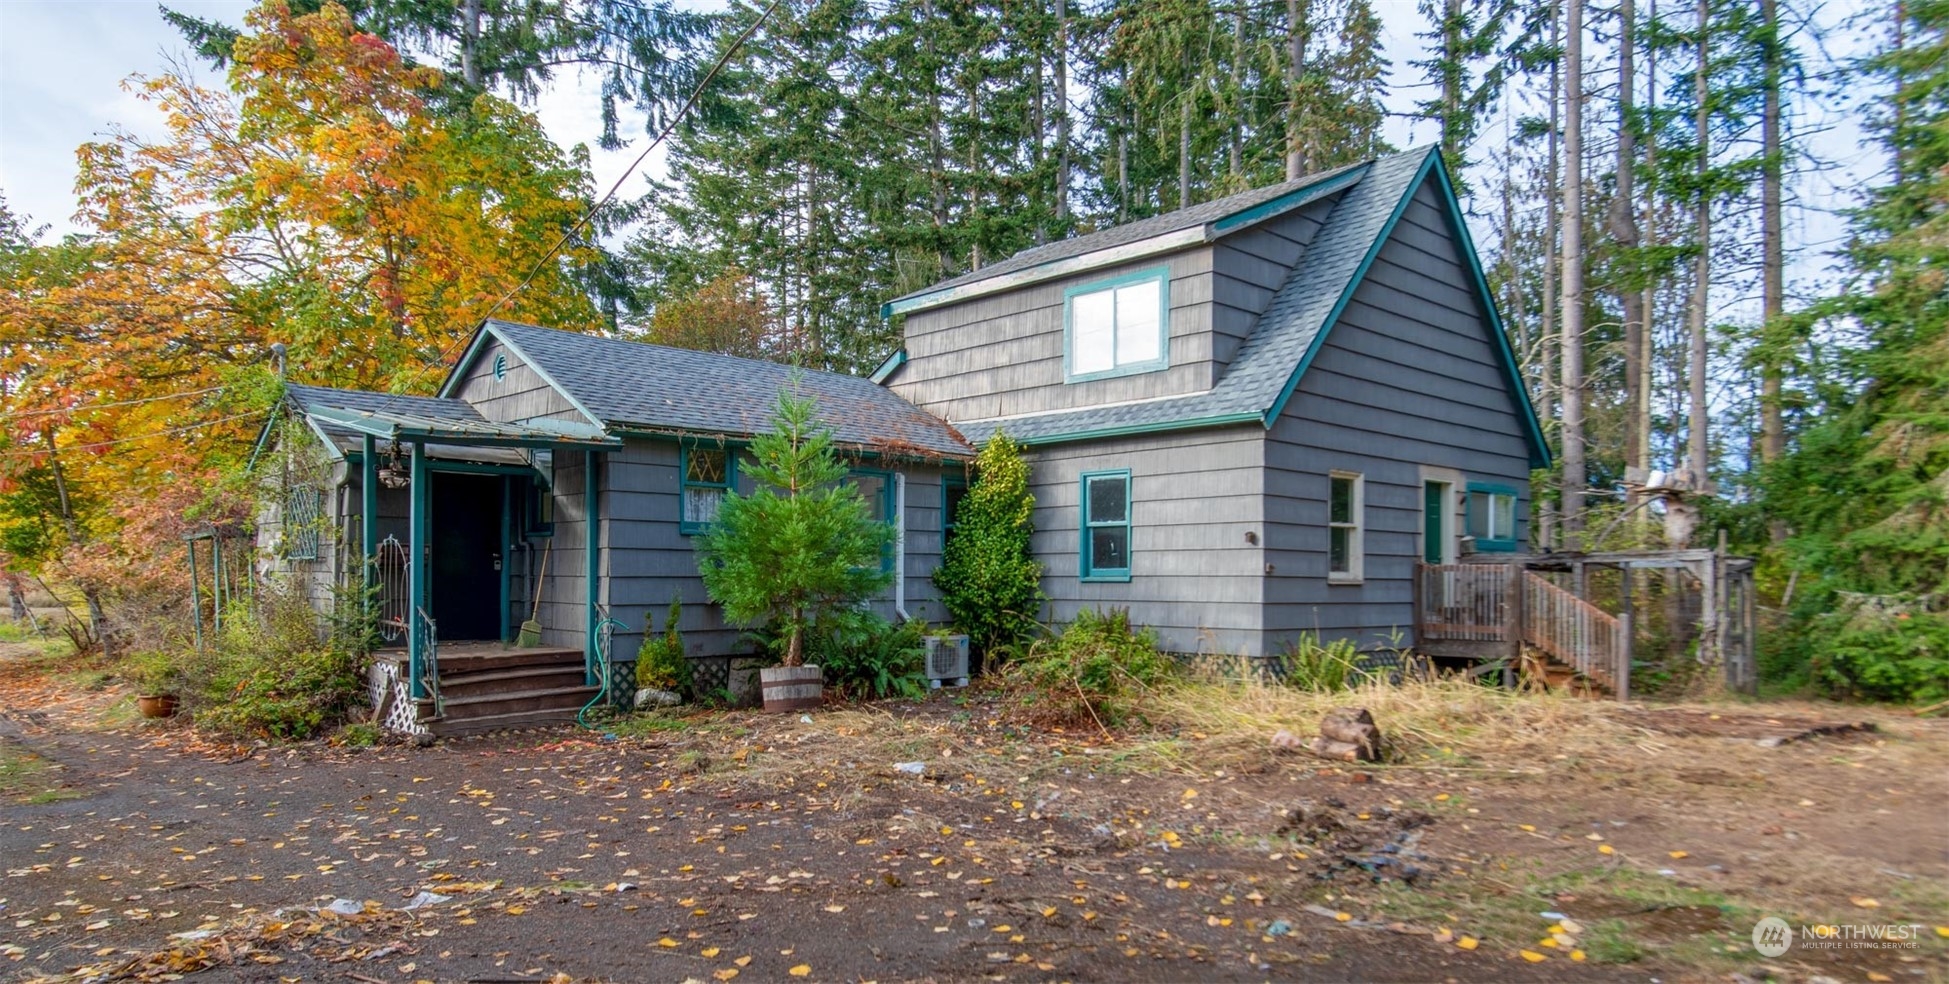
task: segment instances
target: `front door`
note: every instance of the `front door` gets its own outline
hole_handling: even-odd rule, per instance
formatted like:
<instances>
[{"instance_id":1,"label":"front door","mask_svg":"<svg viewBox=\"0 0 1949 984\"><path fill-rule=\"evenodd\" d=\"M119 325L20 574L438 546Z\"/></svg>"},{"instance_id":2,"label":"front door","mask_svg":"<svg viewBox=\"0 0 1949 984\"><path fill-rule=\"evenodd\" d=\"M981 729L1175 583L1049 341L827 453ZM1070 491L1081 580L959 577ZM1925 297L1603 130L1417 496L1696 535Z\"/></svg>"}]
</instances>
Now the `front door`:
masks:
<instances>
[{"instance_id":1,"label":"front door","mask_svg":"<svg viewBox=\"0 0 1949 984\"><path fill-rule=\"evenodd\" d=\"M1446 482L1424 482L1424 533L1423 560L1432 565L1445 563L1447 546L1449 541L1448 528L1449 516L1447 508L1449 486Z\"/></svg>"},{"instance_id":2,"label":"front door","mask_svg":"<svg viewBox=\"0 0 1949 984\"><path fill-rule=\"evenodd\" d=\"M497 568L503 480L501 476L435 472L430 476L431 524L428 591L440 641L499 639L501 630L501 578Z\"/></svg>"}]
</instances>

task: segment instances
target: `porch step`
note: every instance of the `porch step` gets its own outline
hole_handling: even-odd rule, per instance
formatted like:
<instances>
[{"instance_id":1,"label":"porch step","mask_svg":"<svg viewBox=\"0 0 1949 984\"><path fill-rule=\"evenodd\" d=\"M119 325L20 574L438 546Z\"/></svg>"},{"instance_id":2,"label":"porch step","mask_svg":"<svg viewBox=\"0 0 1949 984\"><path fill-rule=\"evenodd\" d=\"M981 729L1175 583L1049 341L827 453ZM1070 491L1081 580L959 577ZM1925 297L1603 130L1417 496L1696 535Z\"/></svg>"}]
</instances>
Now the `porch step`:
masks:
<instances>
[{"instance_id":1,"label":"porch step","mask_svg":"<svg viewBox=\"0 0 1949 984\"><path fill-rule=\"evenodd\" d=\"M574 664L534 665L478 672L455 672L443 666L440 681L442 692L449 700L502 694L585 686L585 671L579 659Z\"/></svg>"},{"instance_id":2,"label":"porch step","mask_svg":"<svg viewBox=\"0 0 1949 984\"><path fill-rule=\"evenodd\" d=\"M442 679L447 680L457 675L507 670L526 667L572 665L578 669L583 665L584 655L581 649L561 648L541 648L499 651L491 649L485 651L464 649L454 652L443 646L437 656Z\"/></svg>"},{"instance_id":3,"label":"porch step","mask_svg":"<svg viewBox=\"0 0 1949 984\"><path fill-rule=\"evenodd\" d=\"M569 709L518 712L486 715L457 719L436 720L427 723L429 730L436 737L454 737L482 734L503 730L574 724L576 711Z\"/></svg>"},{"instance_id":4,"label":"porch step","mask_svg":"<svg viewBox=\"0 0 1949 984\"><path fill-rule=\"evenodd\" d=\"M513 692L472 696L447 696L440 702L444 720L449 722L481 717L528 712L565 712L569 718L599 692L600 687L574 686L543 689L530 689ZM429 700L418 701L423 720L432 714L434 701Z\"/></svg>"}]
</instances>

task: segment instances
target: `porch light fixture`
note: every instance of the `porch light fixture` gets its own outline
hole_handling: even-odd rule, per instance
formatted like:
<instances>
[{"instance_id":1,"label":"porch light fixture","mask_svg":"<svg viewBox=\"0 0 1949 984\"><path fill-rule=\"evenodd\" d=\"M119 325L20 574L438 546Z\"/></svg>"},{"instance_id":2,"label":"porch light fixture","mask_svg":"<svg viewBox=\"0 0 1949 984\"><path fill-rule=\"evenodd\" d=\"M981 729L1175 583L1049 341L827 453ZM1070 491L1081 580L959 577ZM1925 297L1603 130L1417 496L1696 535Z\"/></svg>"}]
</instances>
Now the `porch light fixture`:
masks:
<instances>
[{"instance_id":1,"label":"porch light fixture","mask_svg":"<svg viewBox=\"0 0 1949 984\"><path fill-rule=\"evenodd\" d=\"M410 470L402 460L402 449L396 439L384 452L384 462L378 470L379 485L389 489L401 489L407 487L411 482Z\"/></svg>"}]
</instances>

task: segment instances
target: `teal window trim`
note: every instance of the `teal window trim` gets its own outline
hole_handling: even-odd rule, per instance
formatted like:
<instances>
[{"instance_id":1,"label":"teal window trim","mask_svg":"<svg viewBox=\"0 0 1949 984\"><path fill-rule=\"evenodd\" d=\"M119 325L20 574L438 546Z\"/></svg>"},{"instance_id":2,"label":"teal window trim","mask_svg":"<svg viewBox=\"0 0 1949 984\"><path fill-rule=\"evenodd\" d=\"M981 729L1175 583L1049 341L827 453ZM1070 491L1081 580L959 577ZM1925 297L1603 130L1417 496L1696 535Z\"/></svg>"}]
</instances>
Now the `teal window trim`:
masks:
<instances>
[{"instance_id":1,"label":"teal window trim","mask_svg":"<svg viewBox=\"0 0 1949 984\"><path fill-rule=\"evenodd\" d=\"M527 483L527 496L523 527L524 539L540 539L552 537L554 533L552 506L552 490L531 478Z\"/></svg>"},{"instance_id":2,"label":"teal window trim","mask_svg":"<svg viewBox=\"0 0 1949 984\"><path fill-rule=\"evenodd\" d=\"M895 514L895 473L890 470L867 468L851 468L848 472L848 478L863 476L878 477L881 481L879 511L886 524L894 526L897 536L899 519ZM881 572L892 572L895 552L891 544L882 550L881 563Z\"/></svg>"},{"instance_id":3,"label":"teal window trim","mask_svg":"<svg viewBox=\"0 0 1949 984\"><path fill-rule=\"evenodd\" d=\"M727 495L734 491L737 478L737 454L734 448L727 446L700 447L688 442L680 442L679 466L678 470L679 492L677 499L677 516L680 533L684 535L697 535L707 533L714 528L715 523L703 522L691 522L686 519L686 500L691 489L704 489L717 490ZM719 452L725 456L724 482L691 481L689 467L690 455L697 450Z\"/></svg>"},{"instance_id":4,"label":"teal window trim","mask_svg":"<svg viewBox=\"0 0 1949 984\"><path fill-rule=\"evenodd\" d=\"M943 547L959 526L958 521L952 518L959 511L951 505L954 490L960 490L964 496L969 486L969 481L965 475L944 474L942 478L941 493L941 525L943 533Z\"/></svg>"},{"instance_id":5,"label":"teal window trim","mask_svg":"<svg viewBox=\"0 0 1949 984\"><path fill-rule=\"evenodd\" d=\"M1516 507L1520 501L1518 490L1510 486L1474 482L1467 484L1466 517L1466 532L1475 538L1475 550L1486 553L1515 552L1518 546L1516 531ZM1476 498L1478 493L1494 496L1507 496L1511 501L1510 511L1511 527L1506 537L1499 536L1492 538L1477 535L1478 521Z\"/></svg>"},{"instance_id":6,"label":"teal window trim","mask_svg":"<svg viewBox=\"0 0 1949 984\"><path fill-rule=\"evenodd\" d=\"M1064 353L1065 383L1072 383L1158 371L1169 367L1169 352L1170 270L1168 266L1159 266L1068 288L1063 293ZM1158 286L1158 357L1152 360L1118 365L1113 352L1111 369L1079 374L1073 370L1074 356L1073 308L1076 297L1145 282L1156 282ZM1111 334L1113 347L1116 332L1113 325Z\"/></svg>"},{"instance_id":7,"label":"teal window trim","mask_svg":"<svg viewBox=\"0 0 1949 984\"><path fill-rule=\"evenodd\" d=\"M1131 537L1134 506L1133 485L1129 469L1084 472L1079 477L1079 579L1084 582L1128 582L1132 579L1130 565L1119 568L1095 568L1091 561L1092 530L1103 528L1122 528L1125 533L1125 549L1127 557L1133 554ZM1120 478L1124 481L1125 498L1123 519L1119 521L1097 521L1090 515L1090 485L1092 480L1100 478Z\"/></svg>"}]
</instances>

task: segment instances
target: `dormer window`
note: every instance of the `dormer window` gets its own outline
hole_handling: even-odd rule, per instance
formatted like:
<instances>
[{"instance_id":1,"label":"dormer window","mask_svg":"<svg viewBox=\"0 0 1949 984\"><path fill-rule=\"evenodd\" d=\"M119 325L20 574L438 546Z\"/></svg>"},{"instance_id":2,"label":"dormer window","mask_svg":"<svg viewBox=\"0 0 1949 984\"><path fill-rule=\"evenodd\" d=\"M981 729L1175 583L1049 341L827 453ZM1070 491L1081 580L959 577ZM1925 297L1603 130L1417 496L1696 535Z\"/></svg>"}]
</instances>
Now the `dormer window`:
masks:
<instances>
[{"instance_id":1,"label":"dormer window","mask_svg":"<svg viewBox=\"0 0 1949 984\"><path fill-rule=\"evenodd\" d=\"M1147 372L1168 367L1168 267L1160 267L1075 287L1064 292L1065 350L1065 379L1070 382Z\"/></svg>"}]
</instances>

